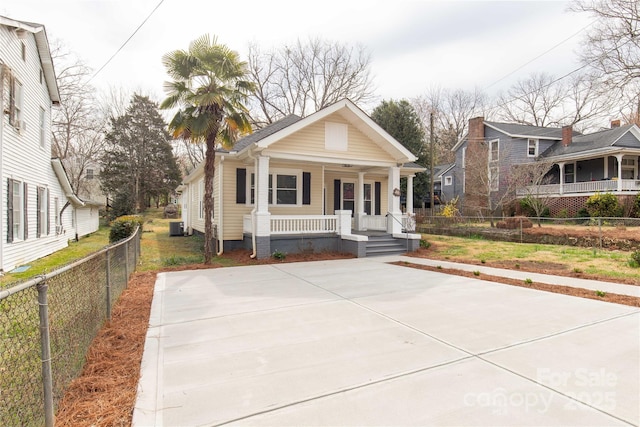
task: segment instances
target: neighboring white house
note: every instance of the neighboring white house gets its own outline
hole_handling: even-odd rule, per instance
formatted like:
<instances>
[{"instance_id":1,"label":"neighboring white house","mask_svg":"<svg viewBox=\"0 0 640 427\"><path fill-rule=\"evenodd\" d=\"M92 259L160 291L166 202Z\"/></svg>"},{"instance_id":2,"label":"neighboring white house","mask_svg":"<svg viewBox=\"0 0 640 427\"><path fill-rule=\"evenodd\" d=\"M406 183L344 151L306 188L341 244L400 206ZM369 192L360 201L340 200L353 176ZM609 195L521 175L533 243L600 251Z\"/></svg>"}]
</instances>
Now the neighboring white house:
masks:
<instances>
[{"instance_id":1,"label":"neighboring white house","mask_svg":"<svg viewBox=\"0 0 640 427\"><path fill-rule=\"evenodd\" d=\"M59 103L60 99L48 41L44 27L40 24L18 21L0 16L0 144L0 223L2 227L0 246L0 270L6 271L66 247L69 241L97 230L98 226L97 206L87 204L75 196L60 160L51 158L51 107Z\"/></svg>"},{"instance_id":2,"label":"neighboring white house","mask_svg":"<svg viewBox=\"0 0 640 427\"><path fill-rule=\"evenodd\" d=\"M406 214L400 210L400 178L407 179L407 188L413 188L413 175L426 169L414 163L416 157L386 132L352 102L345 99L304 118L289 116L239 140L230 151L217 151L215 163L213 221L219 251L237 248L251 249L258 258L268 257L276 250L284 252L307 252L327 250L348 252L361 256L392 251L402 252L417 249L420 235L412 234L413 191L408 192ZM182 219L187 233L204 231L204 171L201 163L183 182L177 191L181 192Z\"/></svg>"}]
</instances>

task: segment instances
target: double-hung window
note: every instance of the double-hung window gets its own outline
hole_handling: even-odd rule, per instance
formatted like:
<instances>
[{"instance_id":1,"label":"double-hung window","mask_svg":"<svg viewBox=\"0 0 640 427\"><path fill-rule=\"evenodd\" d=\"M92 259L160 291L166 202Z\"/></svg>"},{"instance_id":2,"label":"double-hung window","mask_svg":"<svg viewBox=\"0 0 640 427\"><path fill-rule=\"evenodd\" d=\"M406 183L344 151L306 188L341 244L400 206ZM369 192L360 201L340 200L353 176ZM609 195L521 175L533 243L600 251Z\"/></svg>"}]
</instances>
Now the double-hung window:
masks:
<instances>
[{"instance_id":1,"label":"double-hung window","mask_svg":"<svg viewBox=\"0 0 640 427\"><path fill-rule=\"evenodd\" d=\"M10 97L9 108L9 123L17 129L22 130L24 125L23 118L23 86L17 78L10 76L10 82L9 93Z\"/></svg>"},{"instance_id":2,"label":"double-hung window","mask_svg":"<svg viewBox=\"0 0 640 427\"><path fill-rule=\"evenodd\" d=\"M302 189L301 190L302 176L302 172L295 170L281 170L273 169L269 175L268 180L268 205L299 205L301 201ZM257 178L254 172L251 172L247 185L248 200L250 204L254 204L256 197L256 182Z\"/></svg>"},{"instance_id":3,"label":"double-hung window","mask_svg":"<svg viewBox=\"0 0 640 427\"><path fill-rule=\"evenodd\" d=\"M41 237L49 235L49 192L47 188L41 187L37 187L37 237Z\"/></svg>"},{"instance_id":4,"label":"double-hung window","mask_svg":"<svg viewBox=\"0 0 640 427\"><path fill-rule=\"evenodd\" d=\"M530 157L534 157L538 156L539 139L528 139L527 146L527 156Z\"/></svg>"},{"instance_id":5,"label":"double-hung window","mask_svg":"<svg viewBox=\"0 0 640 427\"><path fill-rule=\"evenodd\" d=\"M489 141L489 161L491 162L500 160L499 159L499 140L497 139Z\"/></svg>"},{"instance_id":6,"label":"double-hung window","mask_svg":"<svg viewBox=\"0 0 640 427\"><path fill-rule=\"evenodd\" d=\"M25 192L24 194L25 187L21 181L10 179L8 179L7 215L8 221L8 225L7 242L13 242L19 240L26 239L25 221L26 217L24 198Z\"/></svg>"}]
</instances>

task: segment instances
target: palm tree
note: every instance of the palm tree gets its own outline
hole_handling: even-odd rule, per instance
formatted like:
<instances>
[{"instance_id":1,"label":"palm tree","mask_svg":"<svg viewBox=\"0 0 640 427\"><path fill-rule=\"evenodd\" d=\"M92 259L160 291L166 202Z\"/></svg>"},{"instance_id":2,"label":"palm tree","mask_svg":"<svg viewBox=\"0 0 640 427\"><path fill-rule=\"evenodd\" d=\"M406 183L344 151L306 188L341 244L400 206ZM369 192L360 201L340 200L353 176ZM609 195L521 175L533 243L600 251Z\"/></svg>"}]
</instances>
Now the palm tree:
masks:
<instances>
[{"instance_id":1,"label":"palm tree","mask_svg":"<svg viewBox=\"0 0 640 427\"><path fill-rule=\"evenodd\" d=\"M163 63L173 81L165 83L166 98L161 105L162 109L179 108L168 127L175 138L181 138L194 142L206 142L204 175L205 179L204 210L205 222L204 263L211 263L213 252L213 233L212 222L213 202L212 198L216 142L223 146L230 146L240 133L251 132L247 109L243 104L254 87L253 83L245 78L247 74L247 64L239 59L238 53L217 42L217 38L204 35L190 43L189 49L172 51L163 56Z\"/></svg>"}]
</instances>

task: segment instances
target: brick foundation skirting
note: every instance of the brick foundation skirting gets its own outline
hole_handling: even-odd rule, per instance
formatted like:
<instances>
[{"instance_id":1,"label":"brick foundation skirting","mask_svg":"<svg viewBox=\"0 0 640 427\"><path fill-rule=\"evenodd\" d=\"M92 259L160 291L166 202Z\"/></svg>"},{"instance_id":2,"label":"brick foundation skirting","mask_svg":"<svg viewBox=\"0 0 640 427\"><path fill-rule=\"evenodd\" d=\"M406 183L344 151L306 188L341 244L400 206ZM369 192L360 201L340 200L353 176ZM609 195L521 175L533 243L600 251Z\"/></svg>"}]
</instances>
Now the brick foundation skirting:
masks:
<instances>
[{"instance_id":1,"label":"brick foundation skirting","mask_svg":"<svg viewBox=\"0 0 640 427\"><path fill-rule=\"evenodd\" d=\"M567 196L560 198L550 199L548 205L549 205L550 213L552 217L558 216L561 211L566 210L567 217L576 217L579 210L586 206L587 201L591 195L587 195L585 196ZM629 216L629 211L635 200L636 196L635 194L633 195L616 195L619 203L624 209L624 216Z\"/></svg>"}]
</instances>

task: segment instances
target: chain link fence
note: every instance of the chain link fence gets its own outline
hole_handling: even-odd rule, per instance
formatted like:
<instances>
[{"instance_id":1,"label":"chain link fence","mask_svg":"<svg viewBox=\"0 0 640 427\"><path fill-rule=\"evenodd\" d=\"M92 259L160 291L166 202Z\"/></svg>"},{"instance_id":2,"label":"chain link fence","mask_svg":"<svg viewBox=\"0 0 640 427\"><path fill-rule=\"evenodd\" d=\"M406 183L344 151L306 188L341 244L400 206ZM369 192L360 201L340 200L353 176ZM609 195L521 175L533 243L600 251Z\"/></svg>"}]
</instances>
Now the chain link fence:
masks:
<instances>
[{"instance_id":1,"label":"chain link fence","mask_svg":"<svg viewBox=\"0 0 640 427\"><path fill-rule=\"evenodd\" d=\"M627 246L620 249L637 249L640 241L640 218L617 217L599 218L590 217L572 218L488 217L455 216L453 217L416 215L416 231L420 233L449 235L474 238L478 237L502 241L532 243L567 244L571 245L598 248ZM612 239L611 235L615 234L619 235L622 231L627 239ZM529 227L537 229L528 232ZM558 229L565 232L559 234ZM629 240L628 244L621 240Z\"/></svg>"},{"instance_id":2,"label":"chain link fence","mask_svg":"<svg viewBox=\"0 0 640 427\"><path fill-rule=\"evenodd\" d=\"M126 287L130 273L134 270L140 253L140 241L141 231L139 227L133 235L90 256L47 274L29 280L0 291L0 426L53 426L55 407L62 397L68 384L81 373L90 344L106 320L110 318L112 306Z\"/></svg>"}]
</instances>

